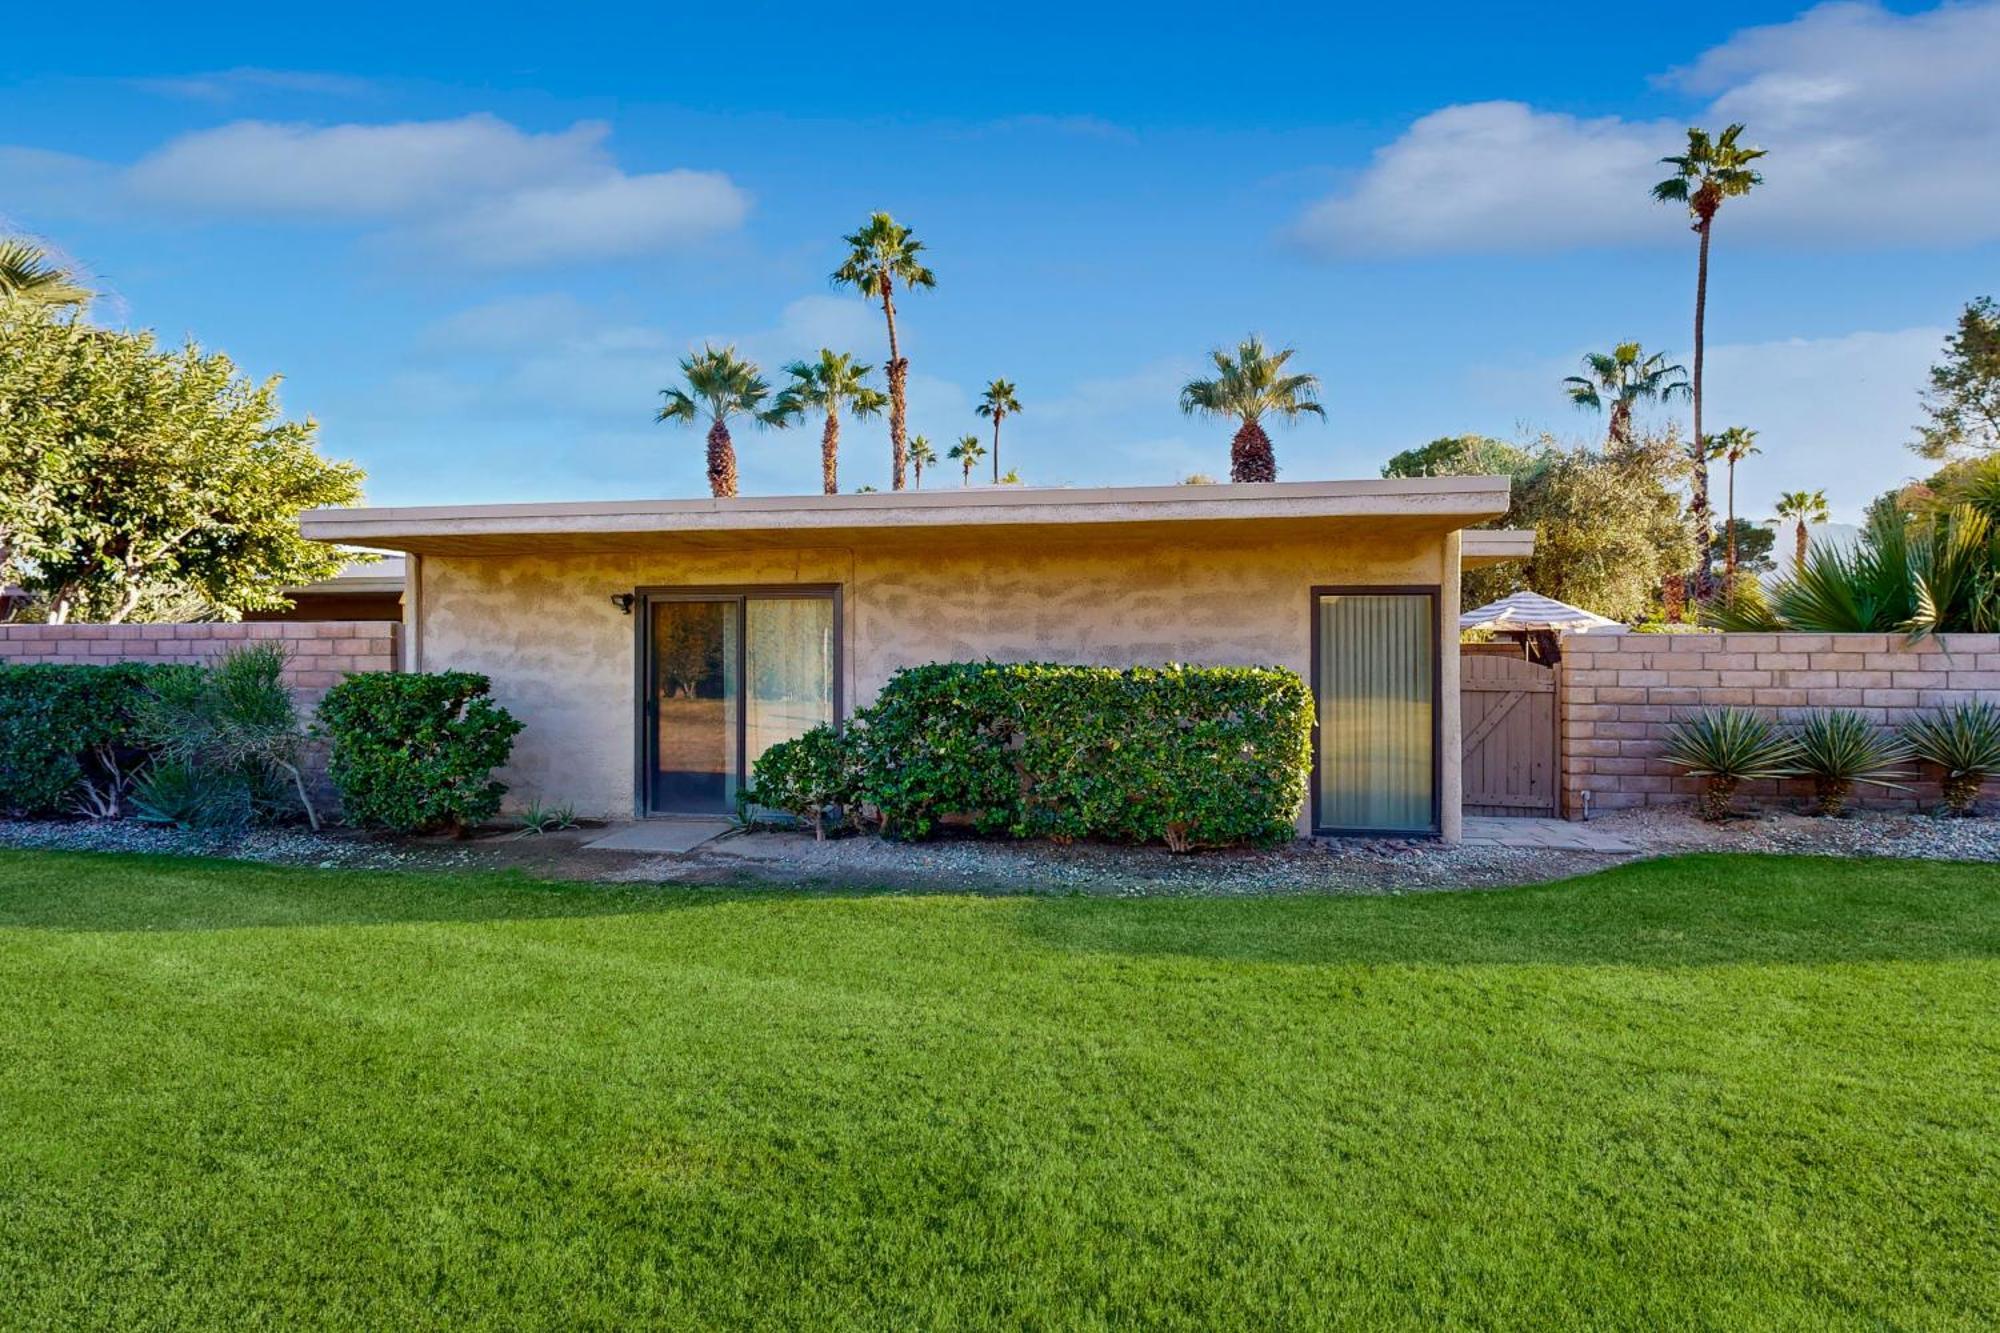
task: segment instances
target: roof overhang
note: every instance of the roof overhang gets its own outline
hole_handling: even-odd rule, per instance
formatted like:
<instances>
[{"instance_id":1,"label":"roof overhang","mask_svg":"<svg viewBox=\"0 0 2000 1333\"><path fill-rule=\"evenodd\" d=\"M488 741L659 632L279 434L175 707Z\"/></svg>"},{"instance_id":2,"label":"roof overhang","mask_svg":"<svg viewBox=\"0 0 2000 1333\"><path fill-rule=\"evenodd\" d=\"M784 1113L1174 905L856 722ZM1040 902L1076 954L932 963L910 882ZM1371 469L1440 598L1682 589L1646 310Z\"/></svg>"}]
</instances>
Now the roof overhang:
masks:
<instances>
[{"instance_id":1,"label":"roof overhang","mask_svg":"<svg viewBox=\"0 0 2000 1333\"><path fill-rule=\"evenodd\" d=\"M1436 478L1075 489L1004 487L850 495L322 509L300 515L301 531L311 539L422 554L452 555L778 547L925 545L951 529L998 538L1080 540L1174 535L1253 540L1350 528L1384 533L1441 534L1500 516L1509 506L1509 481L1504 477Z\"/></svg>"},{"instance_id":2,"label":"roof overhang","mask_svg":"<svg viewBox=\"0 0 2000 1333\"><path fill-rule=\"evenodd\" d=\"M1468 568L1488 566L1508 561L1529 558L1534 552L1535 534L1534 529L1473 529L1463 532L1461 539L1461 567Z\"/></svg>"}]
</instances>

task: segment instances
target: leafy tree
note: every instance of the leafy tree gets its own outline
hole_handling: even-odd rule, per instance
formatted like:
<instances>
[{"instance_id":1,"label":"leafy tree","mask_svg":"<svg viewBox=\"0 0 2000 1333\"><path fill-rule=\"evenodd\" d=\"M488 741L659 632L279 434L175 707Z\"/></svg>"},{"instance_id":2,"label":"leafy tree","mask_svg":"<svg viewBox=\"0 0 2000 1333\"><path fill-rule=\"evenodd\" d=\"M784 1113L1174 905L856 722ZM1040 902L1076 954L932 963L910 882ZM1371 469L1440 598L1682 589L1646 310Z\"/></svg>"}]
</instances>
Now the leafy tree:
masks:
<instances>
[{"instance_id":1,"label":"leafy tree","mask_svg":"<svg viewBox=\"0 0 2000 1333\"><path fill-rule=\"evenodd\" d=\"M1000 427L1005 417L1022 411L1013 384L1002 379L995 379L989 383L976 410L978 415L991 419L993 426L992 463L996 485L1001 479L999 471L1000 457Z\"/></svg>"},{"instance_id":2,"label":"leafy tree","mask_svg":"<svg viewBox=\"0 0 2000 1333\"><path fill-rule=\"evenodd\" d=\"M1384 478L1415 478L1441 476L1523 475L1532 468L1536 458L1529 451L1493 438L1470 434L1437 438L1428 444L1399 452L1382 468Z\"/></svg>"},{"instance_id":3,"label":"leafy tree","mask_svg":"<svg viewBox=\"0 0 2000 1333\"><path fill-rule=\"evenodd\" d=\"M1686 152L1660 159L1674 168L1674 174L1652 187L1655 201L1684 204L1688 209L1699 240L1697 286L1694 319L1694 358L1692 382L1693 437L1693 497L1691 506L1701 550L1707 548L1711 537L1712 511L1709 496L1706 448L1702 422L1706 300L1710 250L1714 220L1726 198L1745 196L1763 180L1749 164L1767 155L1764 150L1739 145L1743 124L1730 124L1718 137L1698 128L1688 128ZM1711 590L1706 567L1697 571L1696 596L1706 600Z\"/></svg>"},{"instance_id":4,"label":"leafy tree","mask_svg":"<svg viewBox=\"0 0 2000 1333\"><path fill-rule=\"evenodd\" d=\"M1633 409L1638 404L1657 402L1665 403L1690 394L1685 367L1667 363L1664 352L1646 356L1639 342L1618 343L1611 353L1589 353L1582 359L1587 375L1567 377L1562 384L1574 404L1590 410L1604 412L1607 399L1610 405L1607 444L1614 446L1631 444Z\"/></svg>"},{"instance_id":5,"label":"leafy tree","mask_svg":"<svg viewBox=\"0 0 2000 1333\"><path fill-rule=\"evenodd\" d=\"M1709 459L1725 461L1727 469L1727 515L1724 529L1725 551L1725 588L1733 590L1738 561L1736 540L1738 527L1734 508L1734 474L1737 464L1745 458L1760 453L1755 443L1756 431L1733 425L1709 440Z\"/></svg>"},{"instance_id":6,"label":"leafy tree","mask_svg":"<svg viewBox=\"0 0 2000 1333\"><path fill-rule=\"evenodd\" d=\"M710 422L707 438L707 471L713 497L723 498L737 495L737 468L732 438L727 425L729 417L743 414L764 425L783 426L789 415L780 403L766 405L772 391L754 364L738 356L733 346L719 348L706 344L701 352L682 359L680 366L689 389L671 388L660 391L664 401L655 418L659 422L696 422L705 414Z\"/></svg>"},{"instance_id":7,"label":"leafy tree","mask_svg":"<svg viewBox=\"0 0 2000 1333\"><path fill-rule=\"evenodd\" d=\"M1796 523L1795 571L1805 568L1808 545L1808 524L1822 524L1828 521L1830 513L1824 490L1806 491L1800 490L1782 493L1777 501L1775 513L1779 519Z\"/></svg>"},{"instance_id":8,"label":"leafy tree","mask_svg":"<svg viewBox=\"0 0 2000 1333\"><path fill-rule=\"evenodd\" d=\"M1616 619L1635 620L1647 614L1664 578L1681 574L1694 564L1696 547L1678 495L1679 473L1685 466L1683 442L1671 431L1659 436L1638 436L1630 447L1615 449L1563 449L1546 440L1528 454L1529 465L1516 473L1509 512L1492 526L1531 528L1537 533L1532 557L1463 573L1461 597L1465 606L1476 606L1527 588Z\"/></svg>"},{"instance_id":9,"label":"leafy tree","mask_svg":"<svg viewBox=\"0 0 2000 1333\"><path fill-rule=\"evenodd\" d=\"M972 469L985 454L986 449L977 436L968 434L963 437L947 451L947 457L962 464L962 486L968 485Z\"/></svg>"},{"instance_id":10,"label":"leafy tree","mask_svg":"<svg viewBox=\"0 0 2000 1333\"><path fill-rule=\"evenodd\" d=\"M923 472L926 467L934 466L938 460L938 456L926 436L918 435L910 438L908 442L908 453L913 475L915 489L921 490Z\"/></svg>"},{"instance_id":11,"label":"leafy tree","mask_svg":"<svg viewBox=\"0 0 2000 1333\"><path fill-rule=\"evenodd\" d=\"M1292 420L1309 413L1325 419L1325 410L1318 400L1319 378L1311 374L1284 374L1284 369L1296 351L1288 348L1270 355L1259 337L1254 335L1240 343L1234 356L1222 348L1211 353L1218 373L1215 378L1189 381L1180 392L1182 412L1207 418L1230 418L1241 423L1231 445L1231 482L1274 482L1278 476L1271 442L1259 423L1267 412Z\"/></svg>"},{"instance_id":12,"label":"leafy tree","mask_svg":"<svg viewBox=\"0 0 2000 1333\"><path fill-rule=\"evenodd\" d=\"M47 306L0 303L0 579L24 586L51 622L146 620L155 606L197 599L221 618L289 606L283 588L331 577L346 559L334 549L300 536L295 517L304 509L357 503L363 474L352 464L329 462L315 451L316 424L281 418L275 378L258 385L242 377L228 357L193 345L161 351L150 333L124 333L55 317Z\"/></svg>"},{"instance_id":13,"label":"leafy tree","mask_svg":"<svg viewBox=\"0 0 2000 1333\"><path fill-rule=\"evenodd\" d=\"M899 352L894 295L898 283L907 289L935 288L935 275L919 258L924 248L907 227L897 224L887 212L875 212L860 230L843 238L851 253L831 277L834 284L854 287L864 299L880 301L887 324L889 355L886 371L889 394L889 419L892 449L892 489L904 490L906 459L906 392L908 361Z\"/></svg>"},{"instance_id":14,"label":"leafy tree","mask_svg":"<svg viewBox=\"0 0 2000 1333\"><path fill-rule=\"evenodd\" d=\"M776 420L788 420L811 408L825 413L822 437L822 477L824 494L838 495L837 468L841 410L844 404L858 419L876 415L887 402L883 394L865 382L873 367L856 364L851 355L822 348L816 361L794 361L785 368L792 382L781 390L768 416Z\"/></svg>"},{"instance_id":15,"label":"leafy tree","mask_svg":"<svg viewBox=\"0 0 2000 1333\"><path fill-rule=\"evenodd\" d=\"M0 301L18 301L46 307L78 307L88 303L94 294L81 285L39 246L21 238L0 238Z\"/></svg>"},{"instance_id":16,"label":"leafy tree","mask_svg":"<svg viewBox=\"0 0 2000 1333\"><path fill-rule=\"evenodd\" d=\"M2000 451L2000 308L1991 297L1982 297L1968 304L1960 315L1957 330L1945 340L1945 360L1932 366L1923 405L1928 422L1919 428L1919 438L1909 447L1922 457L1935 460Z\"/></svg>"},{"instance_id":17,"label":"leafy tree","mask_svg":"<svg viewBox=\"0 0 2000 1333\"><path fill-rule=\"evenodd\" d=\"M1764 574L1776 567L1772 556L1777 535L1776 529L1764 524L1738 518L1729 520L1723 531L1716 535L1710 553L1711 562L1726 562L1732 541L1736 551L1737 570L1754 574Z\"/></svg>"}]
</instances>

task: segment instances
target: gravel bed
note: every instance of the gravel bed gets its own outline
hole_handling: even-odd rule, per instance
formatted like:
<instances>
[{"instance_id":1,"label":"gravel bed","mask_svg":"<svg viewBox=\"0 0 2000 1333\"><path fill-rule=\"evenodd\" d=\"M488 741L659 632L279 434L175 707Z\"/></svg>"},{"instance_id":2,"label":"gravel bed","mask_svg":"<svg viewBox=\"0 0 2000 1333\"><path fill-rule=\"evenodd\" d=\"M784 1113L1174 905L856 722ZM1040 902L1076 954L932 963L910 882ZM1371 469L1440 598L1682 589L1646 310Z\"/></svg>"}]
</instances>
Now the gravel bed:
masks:
<instances>
[{"instance_id":1,"label":"gravel bed","mask_svg":"<svg viewBox=\"0 0 2000 1333\"><path fill-rule=\"evenodd\" d=\"M1619 811L1592 819L1590 826L1630 841L1649 854L1701 851L1759 852L1984 861L2000 861L2000 817L1954 818L1900 811L1861 811L1836 819L1820 818L1785 809L1753 810L1718 824L1695 819L1684 806Z\"/></svg>"},{"instance_id":2,"label":"gravel bed","mask_svg":"<svg viewBox=\"0 0 2000 1333\"><path fill-rule=\"evenodd\" d=\"M218 857L255 862L337 868L416 870L479 864L478 843L459 844L457 848L425 839L406 843L335 828L318 834L302 828L279 827L227 832L182 830L127 820L26 821L0 819L0 846L27 849Z\"/></svg>"}]
</instances>

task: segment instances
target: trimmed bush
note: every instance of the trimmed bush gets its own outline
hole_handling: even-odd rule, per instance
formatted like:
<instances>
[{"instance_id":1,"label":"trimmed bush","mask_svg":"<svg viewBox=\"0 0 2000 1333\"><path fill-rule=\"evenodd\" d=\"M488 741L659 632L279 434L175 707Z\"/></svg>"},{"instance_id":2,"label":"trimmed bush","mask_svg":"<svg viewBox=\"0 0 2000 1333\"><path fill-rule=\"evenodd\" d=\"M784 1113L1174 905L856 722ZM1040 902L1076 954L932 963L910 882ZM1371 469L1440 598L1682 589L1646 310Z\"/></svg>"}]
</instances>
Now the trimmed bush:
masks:
<instances>
[{"instance_id":1,"label":"trimmed bush","mask_svg":"<svg viewBox=\"0 0 2000 1333\"><path fill-rule=\"evenodd\" d=\"M758 806L787 813L812 826L817 840L824 840L828 811L838 809L849 819L859 812L860 755L850 733L819 725L798 738L768 747L753 767L753 784L741 793L740 806Z\"/></svg>"},{"instance_id":2,"label":"trimmed bush","mask_svg":"<svg viewBox=\"0 0 2000 1333\"><path fill-rule=\"evenodd\" d=\"M490 682L484 675L456 671L435 673L368 672L351 675L328 691L317 712L319 726L332 742L329 771L349 823L409 834L449 829L457 834L496 815L506 787L490 775L507 760L522 724L489 697Z\"/></svg>"},{"instance_id":3,"label":"trimmed bush","mask_svg":"<svg viewBox=\"0 0 2000 1333\"><path fill-rule=\"evenodd\" d=\"M922 839L944 815L966 816L982 833L1063 839L1089 837L1136 842L1163 841L1174 850L1289 838L1308 789L1313 702L1298 674L1280 669L1183 667L1117 669L1039 664L962 663L917 667L898 672L851 726L858 770L856 798L878 812L885 834Z\"/></svg>"},{"instance_id":4,"label":"trimmed bush","mask_svg":"<svg viewBox=\"0 0 2000 1333\"><path fill-rule=\"evenodd\" d=\"M122 795L131 773L145 762L148 750L136 727L140 705L155 685L200 673L200 667L121 662L102 665L33 664L0 666L0 813L18 816L66 815L81 812L112 816L122 813Z\"/></svg>"}]
</instances>

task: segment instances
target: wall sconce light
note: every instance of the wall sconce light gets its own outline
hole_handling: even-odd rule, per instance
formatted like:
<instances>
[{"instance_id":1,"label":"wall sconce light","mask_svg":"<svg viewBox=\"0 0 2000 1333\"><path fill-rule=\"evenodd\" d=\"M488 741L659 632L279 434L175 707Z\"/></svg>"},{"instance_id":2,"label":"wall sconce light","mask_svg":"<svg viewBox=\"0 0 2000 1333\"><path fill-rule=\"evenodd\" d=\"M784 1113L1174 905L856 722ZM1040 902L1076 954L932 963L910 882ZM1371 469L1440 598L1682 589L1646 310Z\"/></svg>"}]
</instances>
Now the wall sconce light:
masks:
<instances>
[{"instance_id":1,"label":"wall sconce light","mask_svg":"<svg viewBox=\"0 0 2000 1333\"><path fill-rule=\"evenodd\" d=\"M610 600L623 614L628 616L632 614L636 599L635 595L631 593L612 594Z\"/></svg>"}]
</instances>

